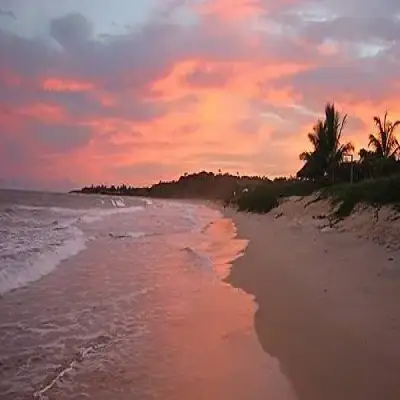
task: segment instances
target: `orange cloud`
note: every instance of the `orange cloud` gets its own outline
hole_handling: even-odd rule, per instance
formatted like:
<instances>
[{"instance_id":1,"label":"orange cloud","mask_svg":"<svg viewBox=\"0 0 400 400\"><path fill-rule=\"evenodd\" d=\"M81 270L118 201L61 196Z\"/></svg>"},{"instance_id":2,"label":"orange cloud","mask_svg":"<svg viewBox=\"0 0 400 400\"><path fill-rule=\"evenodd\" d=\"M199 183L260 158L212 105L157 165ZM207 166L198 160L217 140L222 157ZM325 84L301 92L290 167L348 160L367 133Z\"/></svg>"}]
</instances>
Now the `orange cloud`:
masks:
<instances>
[{"instance_id":1,"label":"orange cloud","mask_svg":"<svg viewBox=\"0 0 400 400\"><path fill-rule=\"evenodd\" d=\"M75 80L64 79L56 78L46 78L42 83L42 88L47 91L60 92L87 92L92 90L96 87L90 82L86 82Z\"/></svg>"},{"instance_id":2,"label":"orange cloud","mask_svg":"<svg viewBox=\"0 0 400 400\"><path fill-rule=\"evenodd\" d=\"M300 64L267 60L263 61L233 62L219 62L207 61L199 59L180 61L176 63L169 75L162 79L153 83L150 89L163 98L172 99L192 91L192 88L183 82L185 77L197 68L218 71L219 69L229 75L223 87L218 87L212 88L195 86L196 94L207 92L218 92L226 95L229 91L231 96L244 98L264 96L268 92L276 94L278 90L270 88L267 84L278 78L295 74L311 67L311 63ZM286 87L283 91L287 94L289 91Z\"/></svg>"}]
</instances>

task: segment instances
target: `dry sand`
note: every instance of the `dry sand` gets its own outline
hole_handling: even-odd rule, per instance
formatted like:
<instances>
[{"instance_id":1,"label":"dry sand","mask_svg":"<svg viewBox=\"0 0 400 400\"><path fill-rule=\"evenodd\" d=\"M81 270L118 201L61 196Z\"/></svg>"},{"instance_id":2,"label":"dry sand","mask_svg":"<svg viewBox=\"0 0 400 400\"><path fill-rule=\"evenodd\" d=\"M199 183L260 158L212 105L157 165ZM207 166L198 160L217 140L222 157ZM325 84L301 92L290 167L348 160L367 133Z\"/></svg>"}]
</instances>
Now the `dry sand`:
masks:
<instances>
[{"instance_id":1,"label":"dry sand","mask_svg":"<svg viewBox=\"0 0 400 400\"><path fill-rule=\"evenodd\" d=\"M245 214L229 209L225 210L226 215L232 218L236 224L239 236L250 240L246 254L234 263L229 279L230 283L254 295L259 307L255 315L255 328L264 350L280 361L282 371L292 383L299 400L400 400L400 253L397 249L400 242L400 226L392 211L388 209L381 210L377 220L375 210L361 210L333 228L329 227L328 219L329 205L323 202L310 203L311 198L292 198L268 215Z\"/></svg>"}]
</instances>

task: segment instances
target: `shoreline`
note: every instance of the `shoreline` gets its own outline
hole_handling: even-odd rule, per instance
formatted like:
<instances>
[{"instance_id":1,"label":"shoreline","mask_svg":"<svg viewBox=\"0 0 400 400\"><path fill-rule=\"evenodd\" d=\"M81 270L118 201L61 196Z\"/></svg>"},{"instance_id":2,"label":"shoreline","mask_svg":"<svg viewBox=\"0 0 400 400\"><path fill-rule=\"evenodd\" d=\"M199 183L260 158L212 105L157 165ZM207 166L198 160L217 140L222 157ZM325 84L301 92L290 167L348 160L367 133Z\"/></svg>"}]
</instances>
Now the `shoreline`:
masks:
<instances>
[{"instance_id":1,"label":"shoreline","mask_svg":"<svg viewBox=\"0 0 400 400\"><path fill-rule=\"evenodd\" d=\"M399 343L400 327L400 252L392 251L369 240L362 240L355 232L339 230L322 231L312 224L302 224L294 221L293 216L276 217L273 213L264 215L239 213L229 208L220 211L235 222L239 238L250 240L245 255L234 261L226 282L252 295L258 307L254 317L254 326L259 340L265 352L279 360L282 371L290 381L299 400L374 400L378 399L393 400L400 398L400 385L398 373L400 369L400 347Z\"/></svg>"}]
</instances>

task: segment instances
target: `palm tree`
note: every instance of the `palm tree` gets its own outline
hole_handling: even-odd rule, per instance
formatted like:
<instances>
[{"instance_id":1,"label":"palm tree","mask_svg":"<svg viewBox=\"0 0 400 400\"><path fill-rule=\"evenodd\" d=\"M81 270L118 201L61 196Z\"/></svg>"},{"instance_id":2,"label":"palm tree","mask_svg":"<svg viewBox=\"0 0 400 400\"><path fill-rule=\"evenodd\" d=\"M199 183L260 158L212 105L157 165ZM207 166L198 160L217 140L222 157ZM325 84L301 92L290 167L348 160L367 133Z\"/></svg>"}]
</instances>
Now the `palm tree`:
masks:
<instances>
[{"instance_id":1,"label":"palm tree","mask_svg":"<svg viewBox=\"0 0 400 400\"><path fill-rule=\"evenodd\" d=\"M312 145L313 149L310 151L302 152L299 157L301 161L305 161L305 165L303 171L308 177L317 178L323 176L326 168L322 154L323 154L322 150L325 139L325 132L326 134L324 123L320 120L319 119L313 128L313 132L307 134L309 140Z\"/></svg>"},{"instance_id":2,"label":"palm tree","mask_svg":"<svg viewBox=\"0 0 400 400\"><path fill-rule=\"evenodd\" d=\"M327 172L334 181L334 171L337 167L337 166L343 162L345 156L349 155L354 151L354 147L352 143L348 142L344 144L341 144L342 133L347 120L347 114L342 118L339 112L335 109L335 105L328 103L325 108L325 124L326 150Z\"/></svg>"},{"instance_id":3,"label":"palm tree","mask_svg":"<svg viewBox=\"0 0 400 400\"><path fill-rule=\"evenodd\" d=\"M399 151L399 143L395 135L395 130L400 124L399 120L393 123L387 120L388 113L386 111L384 118L383 123L380 117L375 116L374 120L376 127L377 125L378 133L376 136L372 134L369 137L369 147L372 147L376 156L383 158L394 158Z\"/></svg>"},{"instance_id":4,"label":"palm tree","mask_svg":"<svg viewBox=\"0 0 400 400\"><path fill-rule=\"evenodd\" d=\"M300 159L306 162L306 164L301 172L309 177L321 177L327 175L333 180L334 178L334 171L339 164L343 162L344 157L350 154L354 151L354 147L350 141L345 144L341 143L342 134L347 118L347 114L342 118L339 112L335 108L334 104L328 103L325 108L325 122L319 120L313 129L313 132L308 134L308 138L313 147L312 151L300 153Z\"/></svg>"},{"instance_id":5,"label":"palm tree","mask_svg":"<svg viewBox=\"0 0 400 400\"><path fill-rule=\"evenodd\" d=\"M308 161L312 158L314 153L320 148L320 145L323 140L323 137L325 133L325 128L323 123L321 120L317 120L319 121L314 125L312 133L308 133L308 138L311 143L313 147L313 151L303 152L299 155L300 160L304 161Z\"/></svg>"},{"instance_id":6,"label":"palm tree","mask_svg":"<svg viewBox=\"0 0 400 400\"><path fill-rule=\"evenodd\" d=\"M361 148L359 152L359 158L361 163L367 162L371 160L375 155L375 153L364 148Z\"/></svg>"}]
</instances>

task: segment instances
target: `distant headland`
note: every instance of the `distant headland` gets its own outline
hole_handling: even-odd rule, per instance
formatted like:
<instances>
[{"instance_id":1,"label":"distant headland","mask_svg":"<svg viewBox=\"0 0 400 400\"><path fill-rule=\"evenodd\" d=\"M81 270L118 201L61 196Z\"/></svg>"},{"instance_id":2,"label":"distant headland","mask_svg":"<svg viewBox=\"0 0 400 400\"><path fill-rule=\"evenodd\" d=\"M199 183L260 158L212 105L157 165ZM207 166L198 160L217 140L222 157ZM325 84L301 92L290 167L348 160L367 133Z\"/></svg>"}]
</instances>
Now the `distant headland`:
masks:
<instances>
[{"instance_id":1,"label":"distant headland","mask_svg":"<svg viewBox=\"0 0 400 400\"><path fill-rule=\"evenodd\" d=\"M135 187L124 184L120 185L95 185L87 186L79 190L74 190L70 193L97 194L108 195L131 196L166 198L188 198L224 200L233 196L238 190L242 191L267 182L273 182L266 177L252 176L244 176L234 175L227 173L217 173L202 171L202 172L190 174L184 174L177 180L162 182L146 187Z\"/></svg>"}]
</instances>

